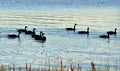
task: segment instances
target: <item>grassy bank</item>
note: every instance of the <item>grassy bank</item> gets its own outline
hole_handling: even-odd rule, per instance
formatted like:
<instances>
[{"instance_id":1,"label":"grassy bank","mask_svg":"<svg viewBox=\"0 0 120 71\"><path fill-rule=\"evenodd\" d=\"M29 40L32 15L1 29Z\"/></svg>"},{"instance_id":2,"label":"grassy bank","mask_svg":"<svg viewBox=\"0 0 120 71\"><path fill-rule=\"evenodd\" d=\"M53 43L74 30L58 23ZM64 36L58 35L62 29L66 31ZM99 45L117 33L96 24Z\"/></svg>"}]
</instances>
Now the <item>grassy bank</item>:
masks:
<instances>
[{"instance_id":1,"label":"grassy bank","mask_svg":"<svg viewBox=\"0 0 120 71\"><path fill-rule=\"evenodd\" d=\"M118 65L116 64L115 63L112 69L109 64L105 64L105 66L104 67L96 66L97 65L93 62L90 63L90 66L86 67L82 66L78 64L76 65L78 66L76 66L72 64L71 63L69 68L68 68L65 66L64 65L62 61L62 58L59 62L59 67L54 67L50 66L50 61L48 61L48 65L47 65L43 67L37 66L39 67L33 67L35 66L30 63L26 63L21 65L17 64L8 64L10 65L2 63L0 67L0 71L120 71L120 69Z\"/></svg>"}]
</instances>

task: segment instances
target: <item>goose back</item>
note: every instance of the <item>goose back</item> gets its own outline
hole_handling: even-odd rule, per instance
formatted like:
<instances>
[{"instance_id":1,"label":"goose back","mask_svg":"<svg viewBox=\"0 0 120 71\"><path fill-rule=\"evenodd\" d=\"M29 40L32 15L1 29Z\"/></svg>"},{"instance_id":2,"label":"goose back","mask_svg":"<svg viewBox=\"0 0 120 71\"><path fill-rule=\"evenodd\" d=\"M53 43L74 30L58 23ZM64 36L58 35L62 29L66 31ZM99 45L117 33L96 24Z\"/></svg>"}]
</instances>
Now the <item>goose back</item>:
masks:
<instances>
[{"instance_id":1,"label":"goose back","mask_svg":"<svg viewBox=\"0 0 120 71\"><path fill-rule=\"evenodd\" d=\"M117 28L116 27L114 31L108 31L107 34L113 35L111 34L116 34L116 32Z\"/></svg>"},{"instance_id":2,"label":"goose back","mask_svg":"<svg viewBox=\"0 0 120 71\"><path fill-rule=\"evenodd\" d=\"M20 33L19 31L18 35L14 34L8 34L8 37L11 38L19 38L20 36L21 31Z\"/></svg>"},{"instance_id":3,"label":"goose back","mask_svg":"<svg viewBox=\"0 0 120 71\"><path fill-rule=\"evenodd\" d=\"M29 31L24 32L26 33L24 34L31 35L35 33L35 28L33 28L33 31L27 30Z\"/></svg>"},{"instance_id":4,"label":"goose back","mask_svg":"<svg viewBox=\"0 0 120 71\"><path fill-rule=\"evenodd\" d=\"M34 36L35 40L39 40L46 41L46 37L45 37L43 32L41 31L40 30L40 35L36 35Z\"/></svg>"},{"instance_id":5,"label":"goose back","mask_svg":"<svg viewBox=\"0 0 120 71\"><path fill-rule=\"evenodd\" d=\"M78 34L89 34L89 28L88 26L87 31L78 31Z\"/></svg>"},{"instance_id":6,"label":"goose back","mask_svg":"<svg viewBox=\"0 0 120 71\"><path fill-rule=\"evenodd\" d=\"M75 33L76 27L77 23L76 25L75 23L73 28L66 28L66 30L69 30L67 31L73 30Z\"/></svg>"},{"instance_id":7,"label":"goose back","mask_svg":"<svg viewBox=\"0 0 120 71\"><path fill-rule=\"evenodd\" d=\"M27 26L26 25L24 29L18 29L18 32L26 32L26 30Z\"/></svg>"}]
</instances>

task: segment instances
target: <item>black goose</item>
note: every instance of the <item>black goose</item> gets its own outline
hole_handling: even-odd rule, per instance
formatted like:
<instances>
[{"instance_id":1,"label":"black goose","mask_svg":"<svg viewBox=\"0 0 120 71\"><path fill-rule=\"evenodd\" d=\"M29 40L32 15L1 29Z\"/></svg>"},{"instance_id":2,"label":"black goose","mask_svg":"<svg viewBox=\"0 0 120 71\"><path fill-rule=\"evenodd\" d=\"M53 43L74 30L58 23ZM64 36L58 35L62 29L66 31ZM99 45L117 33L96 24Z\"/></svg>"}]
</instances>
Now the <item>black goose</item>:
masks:
<instances>
[{"instance_id":1,"label":"black goose","mask_svg":"<svg viewBox=\"0 0 120 71\"><path fill-rule=\"evenodd\" d=\"M116 32L117 28L116 27L114 31L108 31L107 34L112 34L110 35L115 34L116 34Z\"/></svg>"},{"instance_id":2,"label":"black goose","mask_svg":"<svg viewBox=\"0 0 120 71\"><path fill-rule=\"evenodd\" d=\"M74 24L74 28L66 28L66 30L71 30L72 32L72 29L75 33L75 29L77 24Z\"/></svg>"},{"instance_id":3,"label":"black goose","mask_svg":"<svg viewBox=\"0 0 120 71\"><path fill-rule=\"evenodd\" d=\"M11 38L19 38L20 36L21 31L20 33L19 31L18 35L14 34L8 34L8 37Z\"/></svg>"},{"instance_id":4,"label":"black goose","mask_svg":"<svg viewBox=\"0 0 120 71\"><path fill-rule=\"evenodd\" d=\"M89 34L89 28L88 26L87 31L78 31L78 34Z\"/></svg>"},{"instance_id":5,"label":"black goose","mask_svg":"<svg viewBox=\"0 0 120 71\"><path fill-rule=\"evenodd\" d=\"M25 29L18 29L18 32L26 32L27 25L26 27L25 25Z\"/></svg>"},{"instance_id":6,"label":"black goose","mask_svg":"<svg viewBox=\"0 0 120 71\"><path fill-rule=\"evenodd\" d=\"M34 28L33 31L32 37L35 37L35 32L36 28Z\"/></svg>"},{"instance_id":7,"label":"black goose","mask_svg":"<svg viewBox=\"0 0 120 71\"><path fill-rule=\"evenodd\" d=\"M36 35L34 36L35 40L39 40L46 41L46 37L45 37L43 32L41 31L40 30L40 35Z\"/></svg>"},{"instance_id":8,"label":"black goose","mask_svg":"<svg viewBox=\"0 0 120 71\"><path fill-rule=\"evenodd\" d=\"M41 36L41 40L46 41L46 37L43 35L46 35L42 32Z\"/></svg>"},{"instance_id":9,"label":"black goose","mask_svg":"<svg viewBox=\"0 0 120 71\"><path fill-rule=\"evenodd\" d=\"M110 38L109 34L107 35L101 35L98 37L103 38L108 38L109 39Z\"/></svg>"},{"instance_id":10,"label":"black goose","mask_svg":"<svg viewBox=\"0 0 120 71\"><path fill-rule=\"evenodd\" d=\"M34 32L35 30L35 29L34 27L33 31L27 30L26 29L25 34L30 35L31 35L36 32Z\"/></svg>"}]
</instances>

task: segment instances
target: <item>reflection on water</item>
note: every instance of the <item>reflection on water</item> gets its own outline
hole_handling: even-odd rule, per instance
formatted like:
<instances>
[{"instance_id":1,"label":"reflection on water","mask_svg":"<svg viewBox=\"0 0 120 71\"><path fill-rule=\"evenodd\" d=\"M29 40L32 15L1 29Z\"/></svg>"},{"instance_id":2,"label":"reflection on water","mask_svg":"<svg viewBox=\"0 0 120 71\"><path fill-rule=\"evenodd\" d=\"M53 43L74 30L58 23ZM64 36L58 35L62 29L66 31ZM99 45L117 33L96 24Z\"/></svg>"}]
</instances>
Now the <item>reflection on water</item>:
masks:
<instances>
[{"instance_id":1,"label":"reflection on water","mask_svg":"<svg viewBox=\"0 0 120 71\"><path fill-rule=\"evenodd\" d=\"M36 13L32 12L30 13L18 12L14 13L10 12L3 12L5 13L0 12L0 18L1 16L0 23L0 63L13 63L24 64L26 60L28 62L32 62L36 65L44 65L44 62L48 59L52 60L51 61L51 65L56 65L59 61L57 57L59 57L63 59L63 63L66 65L70 65L72 63L79 63L82 65L87 65L91 63L89 62L93 59L96 64L105 64L105 62L107 62L111 65L113 65L117 61L119 67L120 61L120 43L120 34L120 30L118 26L120 26L119 15L118 11L116 10L100 10L98 11L94 10L90 10L88 11L82 11L71 14L72 13ZM26 25L28 26L28 30L33 30L31 29L36 28L36 34L39 34L39 31L44 31L45 35L47 38L46 42L38 41L34 40L30 35L25 35L23 32L20 36L20 39L10 39L6 36L9 34L17 34L17 29L24 28L25 24ZM99 38L99 35L103 35L107 33L105 32L110 30L114 32L114 28L118 28L116 38L114 35L110 35L110 39L103 39ZM77 28L76 32L75 32L71 31L66 31L65 28L69 27L73 27L73 23L74 25L75 23L79 24L75 27ZM90 32L89 36L82 34L78 34L77 32L80 31L86 31L86 27L90 27Z\"/></svg>"}]
</instances>

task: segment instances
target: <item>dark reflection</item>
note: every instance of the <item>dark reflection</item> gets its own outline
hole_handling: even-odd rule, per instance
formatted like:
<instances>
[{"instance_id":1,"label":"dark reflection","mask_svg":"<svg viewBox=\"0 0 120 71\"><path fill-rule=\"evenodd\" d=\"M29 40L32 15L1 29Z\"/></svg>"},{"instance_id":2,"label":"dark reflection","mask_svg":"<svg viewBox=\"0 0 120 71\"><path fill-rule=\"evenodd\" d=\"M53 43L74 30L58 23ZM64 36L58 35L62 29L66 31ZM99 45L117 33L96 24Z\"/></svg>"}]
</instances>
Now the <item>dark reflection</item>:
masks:
<instances>
[{"instance_id":1,"label":"dark reflection","mask_svg":"<svg viewBox=\"0 0 120 71\"><path fill-rule=\"evenodd\" d=\"M115 36L116 38L116 33Z\"/></svg>"},{"instance_id":2,"label":"dark reflection","mask_svg":"<svg viewBox=\"0 0 120 71\"><path fill-rule=\"evenodd\" d=\"M107 41L108 45L110 43L110 39L108 39Z\"/></svg>"},{"instance_id":3,"label":"dark reflection","mask_svg":"<svg viewBox=\"0 0 120 71\"><path fill-rule=\"evenodd\" d=\"M89 37L89 34L87 34L87 37Z\"/></svg>"},{"instance_id":4,"label":"dark reflection","mask_svg":"<svg viewBox=\"0 0 120 71\"><path fill-rule=\"evenodd\" d=\"M20 38L13 38L9 37L8 39L16 39L20 40ZM8 36L7 35L7 37L8 37Z\"/></svg>"},{"instance_id":5,"label":"dark reflection","mask_svg":"<svg viewBox=\"0 0 120 71\"><path fill-rule=\"evenodd\" d=\"M21 42L20 38L7 38L11 40L13 39L14 41L14 39L18 40L19 43L21 43Z\"/></svg>"},{"instance_id":6,"label":"dark reflection","mask_svg":"<svg viewBox=\"0 0 120 71\"><path fill-rule=\"evenodd\" d=\"M37 42L41 43L45 43L47 41L39 40L34 40Z\"/></svg>"},{"instance_id":7,"label":"dark reflection","mask_svg":"<svg viewBox=\"0 0 120 71\"><path fill-rule=\"evenodd\" d=\"M44 47L44 43L47 41L39 40L34 40L37 42L42 44L42 49Z\"/></svg>"},{"instance_id":8,"label":"dark reflection","mask_svg":"<svg viewBox=\"0 0 120 71\"><path fill-rule=\"evenodd\" d=\"M111 34L106 34L108 35L101 35L98 37L103 38L105 39L106 37L109 41L110 35Z\"/></svg>"}]
</instances>

